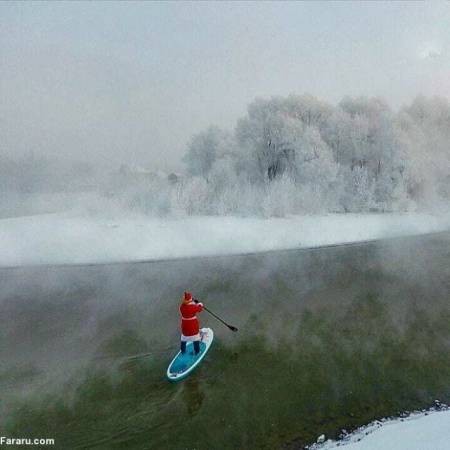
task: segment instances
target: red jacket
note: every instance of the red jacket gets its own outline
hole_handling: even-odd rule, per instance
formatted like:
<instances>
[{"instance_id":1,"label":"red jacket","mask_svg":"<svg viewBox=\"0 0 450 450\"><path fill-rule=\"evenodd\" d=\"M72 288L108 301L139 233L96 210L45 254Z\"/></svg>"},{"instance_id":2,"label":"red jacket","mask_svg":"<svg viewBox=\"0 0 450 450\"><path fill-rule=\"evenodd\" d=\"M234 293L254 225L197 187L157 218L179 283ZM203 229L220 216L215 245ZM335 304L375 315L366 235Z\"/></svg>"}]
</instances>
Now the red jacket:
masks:
<instances>
[{"instance_id":1,"label":"red jacket","mask_svg":"<svg viewBox=\"0 0 450 450\"><path fill-rule=\"evenodd\" d=\"M184 336L193 336L199 333L199 322L195 314L203 310L203 304L192 302L186 303L182 303L180 307L181 319L181 331Z\"/></svg>"}]
</instances>

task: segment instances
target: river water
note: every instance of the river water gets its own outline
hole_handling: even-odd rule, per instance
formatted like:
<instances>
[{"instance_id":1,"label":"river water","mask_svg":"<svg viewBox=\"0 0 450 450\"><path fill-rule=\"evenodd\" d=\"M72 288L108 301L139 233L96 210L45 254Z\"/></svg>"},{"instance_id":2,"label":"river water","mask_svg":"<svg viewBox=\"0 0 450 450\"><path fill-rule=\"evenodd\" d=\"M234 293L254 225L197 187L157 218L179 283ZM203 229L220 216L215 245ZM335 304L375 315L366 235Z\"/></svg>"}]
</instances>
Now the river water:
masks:
<instances>
[{"instance_id":1,"label":"river water","mask_svg":"<svg viewBox=\"0 0 450 450\"><path fill-rule=\"evenodd\" d=\"M249 256L207 258L155 263L102 266L26 268L0 271L0 424L1 436L55 438L55 448L142 449L300 449L323 433L329 438L375 419L429 406L437 399L450 402L450 234L440 234L317 250L276 252ZM201 315L202 325L214 328L216 339L204 362L189 379L174 385L165 380L165 369L178 348L178 305L183 290L190 290L217 314L240 329L234 334L204 311Z\"/></svg>"}]
</instances>

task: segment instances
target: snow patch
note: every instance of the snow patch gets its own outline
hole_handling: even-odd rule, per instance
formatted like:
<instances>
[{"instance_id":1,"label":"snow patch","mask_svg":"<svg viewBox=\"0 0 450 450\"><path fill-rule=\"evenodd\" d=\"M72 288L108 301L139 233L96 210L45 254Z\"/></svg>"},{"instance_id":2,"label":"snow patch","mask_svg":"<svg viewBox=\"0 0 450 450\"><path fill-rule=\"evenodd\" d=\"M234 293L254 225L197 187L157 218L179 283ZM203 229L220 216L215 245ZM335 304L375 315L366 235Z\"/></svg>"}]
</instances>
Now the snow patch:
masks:
<instances>
[{"instance_id":1,"label":"snow patch","mask_svg":"<svg viewBox=\"0 0 450 450\"><path fill-rule=\"evenodd\" d=\"M327 441L322 444L314 444L309 447L310 450L333 450L339 448L347 450L444 450L450 449L450 410L444 409L415 413L405 418L377 421L359 429L345 437L340 441Z\"/></svg>"},{"instance_id":2,"label":"snow patch","mask_svg":"<svg viewBox=\"0 0 450 450\"><path fill-rule=\"evenodd\" d=\"M0 220L0 266L5 267L42 264L77 264L169 259L192 257L238 254L298 248L310 248L378 239L417 235L450 230L450 215L411 214L334 214L318 216L294 216L287 218L273 218L267 219L224 216L196 216L174 219L153 218L142 216L113 218L75 215L71 213L41 215Z\"/></svg>"}]
</instances>

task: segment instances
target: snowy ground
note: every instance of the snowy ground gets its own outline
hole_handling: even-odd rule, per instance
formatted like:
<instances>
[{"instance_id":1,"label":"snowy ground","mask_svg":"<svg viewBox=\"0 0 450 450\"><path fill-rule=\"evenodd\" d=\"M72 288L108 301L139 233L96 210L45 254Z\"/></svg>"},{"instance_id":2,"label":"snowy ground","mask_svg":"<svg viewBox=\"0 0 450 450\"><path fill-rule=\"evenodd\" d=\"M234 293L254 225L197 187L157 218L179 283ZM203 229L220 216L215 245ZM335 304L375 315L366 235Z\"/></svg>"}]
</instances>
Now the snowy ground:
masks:
<instances>
[{"instance_id":1,"label":"snowy ground","mask_svg":"<svg viewBox=\"0 0 450 450\"><path fill-rule=\"evenodd\" d=\"M418 414L414 414L405 419L400 419L384 422L376 422L353 433L342 441L336 442L328 441L323 444L316 444L309 448L312 450L331 450L339 448L347 450L450 450L450 410L444 410Z\"/></svg>"},{"instance_id":2,"label":"snowy ground","mask_svg":"<svg viewBox=\"0 0 450 450\"><path fill-rule=\"evenodd\" d=\"M214 255L237 254L295 248L306 248L402 236L418 235L450 229L450 215L402 214L373 214L361 215L349 214L262 219L257 218L221 217L190 217L178 219L159 219L140 216L124 218L103 218L96 216L82 216L71 213L58 213L6 219L0 220L0 267L42 264L94 263L128 261L147 259L152 260Z\"/></svg>"}]
</instances>

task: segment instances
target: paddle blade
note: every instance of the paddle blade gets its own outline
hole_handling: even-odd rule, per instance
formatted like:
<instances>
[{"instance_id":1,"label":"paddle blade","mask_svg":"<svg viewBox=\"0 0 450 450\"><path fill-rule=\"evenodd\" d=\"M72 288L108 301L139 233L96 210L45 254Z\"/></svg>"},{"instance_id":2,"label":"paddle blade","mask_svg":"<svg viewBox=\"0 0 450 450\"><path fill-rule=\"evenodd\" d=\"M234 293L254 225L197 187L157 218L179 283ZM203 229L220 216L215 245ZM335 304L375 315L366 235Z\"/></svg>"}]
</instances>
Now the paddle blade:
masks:
<instances>
[{"instance_id":1,"label":"paddle blade","mask_svg":"<svg viewBox=\"0 0 450 450\"><path fill-rule=\"evenodd\" d=\"M234 332L237 332L238 330L239 329L231 325L227 325L230 330Z\"/></svg>"}]
</instances>

